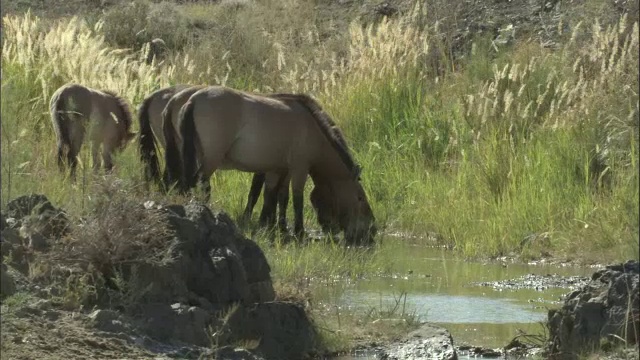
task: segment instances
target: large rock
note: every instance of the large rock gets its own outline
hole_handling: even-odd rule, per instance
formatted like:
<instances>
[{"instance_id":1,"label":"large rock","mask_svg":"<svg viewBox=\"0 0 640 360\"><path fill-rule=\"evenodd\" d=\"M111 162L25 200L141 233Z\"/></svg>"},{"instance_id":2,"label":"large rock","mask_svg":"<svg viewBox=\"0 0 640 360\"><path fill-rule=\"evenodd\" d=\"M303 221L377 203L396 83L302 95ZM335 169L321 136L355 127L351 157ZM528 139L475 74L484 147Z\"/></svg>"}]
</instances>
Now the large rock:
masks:
<instances>
[{"instance_id":1,"label":"large rock","mask_svg":"<svg viewBox=\"0 0 640 360\"><path fill-rule=\"evenodd\" d=\"M178 303L171 305L157 303L144 306L141 313L143 321L143 328L144 332L160 341L171 343L176 341L199 346L211 346L210 337L207 333L207 329L212 319L211 314L200 308Z\"/></svg>"},{"instance_id":2,"label":"large rock","mask_svg":"<svg viewBox=\"0 0 640 360\"><path fill-rule=\"evenodd\" d=\"M549 310L548 317L550 336L547 351L550 357L554 359L577 359L579 354L586 349L598 348L602 339L613 340L620 337L629 345L638 344L640 335L640 301L639 292L640 264L636 261L628 261L627 263L609 266L593 274L590 283L571 293L566 298L561 309Z\"/></svg>"},{"instance_id":3,"label":"large rock","mask_svg":"<svg viewBox=\"0 0 640 360\"><path fill-rule=\"evenodd\" d=\"M146 288L145 294L142 300L146 302L171 304L175 302L204 302L213 308L207 310L222 310L235 303L248 304L275 300L275 295L270 276L270 268L263 252L254 242L246 238L240 233L231 219L223 212L213 213L205 206L198 204L191 204L184 207L176 205L164 207L153 204L145 204L148 209L165 211L171 229L174 233L174 246L172 256L175 260L169 266L142 266L136 270L136 276L131 278L134 288Z\"/></svg>"},{"instance_id":4,"label":"large rock","mask_svg":"<svg viewBox=\"0 0 640 360\"><path fill-rule=\"evenodd\" d=\"M448 330L431 324L425 324L418 329L410 333L401 341L388 347L381 355L381 359L390 360L408 359L415 360L457 360L457 353L453 343L453 339Z\"/></svg>"},{"instance_id":5,"label":"large rock","mask_svg":"<svg viewBox=\"0 0 640 360\"><path fill-rule=\"evenodd\" d=\"M250 307L240 307L235 309L228 315L226 322L216 335L216 340L224 344L229 344L247 342L256 342L254 352L267 359L278 359L283 360L305 358L314 347L316 336L314 329L303 308L298 304L283 302L260 303Z\"/></svg>"}]
</instances>

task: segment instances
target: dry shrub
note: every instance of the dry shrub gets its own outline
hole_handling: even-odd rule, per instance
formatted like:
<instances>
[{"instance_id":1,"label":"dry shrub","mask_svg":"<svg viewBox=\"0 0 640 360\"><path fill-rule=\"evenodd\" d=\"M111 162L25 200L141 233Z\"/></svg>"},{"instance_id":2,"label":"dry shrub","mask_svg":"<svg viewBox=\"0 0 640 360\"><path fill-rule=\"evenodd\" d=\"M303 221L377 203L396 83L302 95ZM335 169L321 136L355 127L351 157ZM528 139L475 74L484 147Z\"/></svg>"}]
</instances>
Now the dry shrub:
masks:
<instances>
[{"instance_id":1,"label":"dry shrub","mask_svg":"<svg viewBox=\"0 0 640 360\"><path fill-rule=\"evenodd\" d=\"M164 213L158 210L145 208L141 201L128 195L125 189L113 183L100 184L87 216L73 229L68 237L59 243L54 245L48 253L39 256L40 272L48 280L62 289L62 296L68 303L82 305L90 301L106 300L103 295L113 305L131 305L144 295L145 288L133 288L129 285L138 282L134 279L140 266L163 267L172 263L176 240L173 236ZM58 276L65 273L69 276Z\"/></svg>"},{"instance_id":2,"label":"dry shrub","mask_svg":"<svg viewBox=\"0 0 640 360\"><path fill-rule=\"evenodd\" d=\"M72 233L71 238L67 243L67 258L83 263L88 263L103 273L123 265L140 265L165 266L172 262L173 247L172 234L165 214L157 210L151 209L147 210L139 199L132 198L127 192L116 185L107 183L99 186L103 187L93 202L90 214L81 225L76 227Z\"/></svg>"}]
</instances>

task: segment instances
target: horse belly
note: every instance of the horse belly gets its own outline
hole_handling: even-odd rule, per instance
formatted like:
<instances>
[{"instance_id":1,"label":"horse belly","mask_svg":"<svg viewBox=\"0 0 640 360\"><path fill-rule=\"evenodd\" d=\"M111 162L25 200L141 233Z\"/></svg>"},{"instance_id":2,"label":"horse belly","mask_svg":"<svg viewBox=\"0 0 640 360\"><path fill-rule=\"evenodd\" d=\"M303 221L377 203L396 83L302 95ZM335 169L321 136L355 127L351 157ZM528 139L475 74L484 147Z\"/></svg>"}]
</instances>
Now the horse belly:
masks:
<instances>
[{"instance_id":1,"label":"horse belly","mask_svg":"<svg viewBox=\"0 0 640 360\"><path fill-rule=\"evenodd\" d=\"M228 152L223 163L223 167L228 168L234 168L242 171L253 172L265 172L284 169L288 167L289 160L287 144L270 138L248 137L239 137Z\"/></svg>"}]
</instances>

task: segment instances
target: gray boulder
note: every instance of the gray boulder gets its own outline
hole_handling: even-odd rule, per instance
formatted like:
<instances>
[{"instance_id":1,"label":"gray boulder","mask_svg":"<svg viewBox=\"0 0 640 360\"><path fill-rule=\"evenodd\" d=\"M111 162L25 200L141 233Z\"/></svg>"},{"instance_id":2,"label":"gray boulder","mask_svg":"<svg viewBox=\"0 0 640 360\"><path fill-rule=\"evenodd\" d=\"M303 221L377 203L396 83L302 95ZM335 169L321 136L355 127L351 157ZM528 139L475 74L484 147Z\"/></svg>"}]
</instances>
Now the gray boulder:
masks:
<instances>
[{"instance_id":1,"label":"gray boulder","mask_svg":"<svg viewBox=\"0 0 640 360\"><path fill-rule=\"evenodd\" d=\"M627 263L609 266L593 274L590 283L567 295L562 308L550 310L548 314L548 321L550 333L549 342L546 351L551 359L577 359L584 350L597 348L601 344L601 340L614 340L621 337L628 345L638 344L640 335L640 299L639 294L640 264L636 261L628 261Z\"/></svg>"},{"instance_id":2,"label":"gray boulder","mask_svg":"<svg viewBox=\"0 0 640 360\"><path fill-rule=\"evenodd\" d=\"M253 351L266 359L301 359L308 355L315 346L316 333L303 308L298 304L283 302L260 303L250 307L239 307L233 310L227 317L226 322L216 334L214 341L224 344L231 344L241 342L255 342L256 346Z\"/></svg>"},{"instance_id":3,"label":"gray boulder","mask_svg":"<svg viewBox=\"0 0 640 360\"><path fill-rule=\"evenodd\" d=\"M170 343L179 342L201 346L211 346L210 336L207 333L207 328L212 319L211 315L206 311L197 307L178 303L170 305L160 303L143 305L141 312L142 329L145 333L160 341Z\"/></svg>"},{"instance_id":4,"label":"gray boulder","mask_svg":"<svg viewBox=\"0 0 640 360\"><path fill-rule=\"evenodd\" d=\"M0 264L0 300L10 296L14 294L16 290L16 285L14 280L7 270L7 266L4 264Z\"/></svg>"},{"instance_id":5,"label":"gray boulder","mask_svg":"<svg viewBox=\"0 0 640 360\"><path fill-rule=\"evenodd\" d=\"M149 265L139 265L135 270L125 271L132 275L127 279L132 289L144 289L138 302L171 304L176 302L196 304L209 311L220 311L235 303L245 304L272 301L275 297L270 275L270 268L264 254L257 244L246 238L240 233L231 219L224 212L214 213L205 206L198 204L164 206L153 204L144 204L148 211L162 211L166 214L169 227L173 233L171 241L175 244L170 250L173 261L165 266Z\"/></svg>"},{"instance_id":6,"label":"gray boulder","mask_svg":"<svg viewBox=\"0 0 640 360\"><path fill-rule=\"evenodd\" d=\"M381 355L380 359L391 360L407 359L416 360L458 360L457 353L453 343L453 339L448 330L431 324L424 324L418 329L410 333L402 340L398 343L390 345Z\"/></svg>"}]
</instances>

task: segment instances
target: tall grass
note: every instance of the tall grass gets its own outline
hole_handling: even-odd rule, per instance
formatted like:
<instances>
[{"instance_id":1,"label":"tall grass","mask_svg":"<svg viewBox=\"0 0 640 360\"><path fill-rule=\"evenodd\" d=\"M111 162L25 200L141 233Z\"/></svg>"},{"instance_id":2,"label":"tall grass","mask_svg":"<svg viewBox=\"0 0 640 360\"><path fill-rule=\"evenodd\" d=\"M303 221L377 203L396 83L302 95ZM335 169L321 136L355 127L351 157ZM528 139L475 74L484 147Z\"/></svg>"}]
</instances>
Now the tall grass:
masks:
<instances>
[{"instance_id":1,"label":"tall grass","mask_svg":"<svg viewBox=\"0 0 640 360\"><path fill-rule=\"evenodd\" d=\"M628 25L624 16L615 26L578 26L559 50L552 51L529 41L496 52L486 39L478 39L465 59L451 59L433 27L425 25L420 7L415 12L394 20L385 19L365 27L354 21L342 39L323 40L324 25L315 22L310 31L300 32L303 22L293 20L287 28L270 16L262 20L263 33L240 21L226 23L239 38L208 40L186 45L159 65L147 65L139 52L112 49L104 37L100 21L92 28L79 18L47 28L31 15L4 18L2 85L2 203L19 194L32 191L43 192L57 202L72 208L81 202L78 188L66 182L53 165L55 140L47 115L48 98L57 87L71 80L116 91L135 106L153 90L176 82L223 84L251 91L303 91L315 95L344 131L358 162L364 165L363 183L382 229L420 234L436 232L445 243L466 256L497 256L511 253L537 257L546 252L601 261L638 257L638 24ZM212 203L237 216L244 206L251 175L224 170L214 175ZM286 247L272 254L283 276L316 273L321 266L305 256L321 259L323 252L312 247L306 255ZM140 169L134 147L129 147L117 160L117 176L137 184ZM240 13L248 17L264 7L245 4L236 8L215 7L217 16L235 19ZM308 3L297 6L287 3L286 10L303 18L313 16ZM546 234L547 242L529 241L531 234ZM313 214L306 210L306 226L316 226Z\"/></svg>"}]
</instances>

